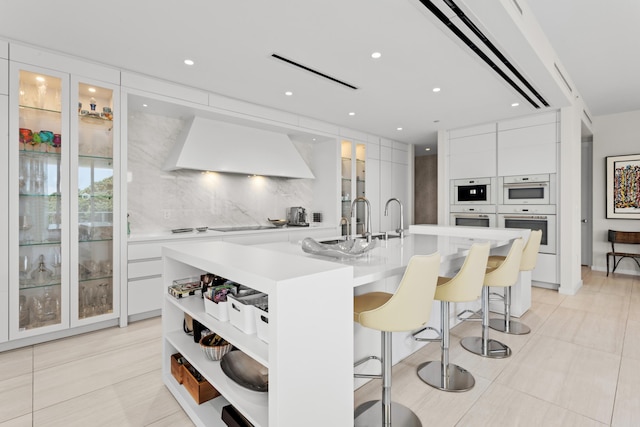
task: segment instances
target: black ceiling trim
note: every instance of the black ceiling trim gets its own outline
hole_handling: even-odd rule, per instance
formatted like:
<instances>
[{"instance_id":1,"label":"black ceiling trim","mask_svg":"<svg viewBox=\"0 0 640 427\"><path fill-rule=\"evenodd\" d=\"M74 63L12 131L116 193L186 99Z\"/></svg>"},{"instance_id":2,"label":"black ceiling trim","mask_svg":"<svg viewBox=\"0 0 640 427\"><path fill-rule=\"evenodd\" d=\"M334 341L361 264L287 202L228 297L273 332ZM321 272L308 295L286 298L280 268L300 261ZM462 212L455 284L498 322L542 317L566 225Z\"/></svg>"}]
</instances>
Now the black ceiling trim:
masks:
<instances>
[{"instance_id":1,"label":"black ceiling trim","mask_svg":"<svg viewBox=\"0 0 640 427\"><path fill-rule=\"evenodd\" d=\"M536 109L541 107L520 87L502 70L468 37L458 28L454 25L444 13L429 0L420 0L421 3L432 13L451 31L488 65L504 80L515 90L529 102Z\"/></svg>"},{"instance_id":2,"label":"black ceiling trim","mask_svg":"<svg viewBox=\"0 0 640 427\"><path fill-rule=\"evenodd\" d=\"M301 64L275 53L274 52L271 56L277 59L312 73L329 80L347 87L354 90L359 89L355 86L350 84L333 77L311 68Z\"/></svg>"},{"instance_id":3,"label":"black ceiling trim","mask_svg":"<svg viewBox=\"0 0 640 427\"><path fill-rule=\"evenodd\" d=\"M465 24L491 51L531 92L544 106L548 107L549 105L547 102L533 87L524 77L497 48L475 25L454 2L453 0L444 0L445 2Z\"/></svg>"}]
</instances>

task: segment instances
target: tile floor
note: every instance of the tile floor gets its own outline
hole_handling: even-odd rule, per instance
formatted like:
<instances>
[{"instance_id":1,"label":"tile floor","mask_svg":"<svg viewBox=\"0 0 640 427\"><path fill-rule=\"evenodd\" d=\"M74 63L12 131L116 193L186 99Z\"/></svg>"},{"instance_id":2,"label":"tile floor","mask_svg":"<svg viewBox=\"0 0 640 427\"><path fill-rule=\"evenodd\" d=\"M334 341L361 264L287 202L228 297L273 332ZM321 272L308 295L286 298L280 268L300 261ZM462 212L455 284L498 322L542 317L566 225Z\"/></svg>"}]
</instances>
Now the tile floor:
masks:
<instances>
[{"instance_id":1,"label":"tile floor","mask_svg":"<svg viewBox=\"0 0 640 427\"><path fill-rule=\"evenodd\" d=\"M574 296L565 296L549 290L533 288L533 304L522 320L532 328L531 335L511 336L492 331L490 335L510 345L514 353L509 359L486 359L474 355L459 347L461 337L479 334L479 324L473 323L460 324L452 330L451 361L473 372L477 385L467 393L445 393L425 385L415 376L415 369L422 361L439 359L439 344L430 344L395 367L393 381L393 398L415 410L425 426L606 426L619 427L640 425L640 393L633 387L640 383L640 277L617 275L607 278L604 273L583 270L584 287ZM134 323L125 329L115 328L28 347L0 354L0 427L19 426L189 426L193 425L160 381L161 330L159 318ZM379 396L379 381L373 381L355 392L356 405Z\"/></svg>"}]
</instances>

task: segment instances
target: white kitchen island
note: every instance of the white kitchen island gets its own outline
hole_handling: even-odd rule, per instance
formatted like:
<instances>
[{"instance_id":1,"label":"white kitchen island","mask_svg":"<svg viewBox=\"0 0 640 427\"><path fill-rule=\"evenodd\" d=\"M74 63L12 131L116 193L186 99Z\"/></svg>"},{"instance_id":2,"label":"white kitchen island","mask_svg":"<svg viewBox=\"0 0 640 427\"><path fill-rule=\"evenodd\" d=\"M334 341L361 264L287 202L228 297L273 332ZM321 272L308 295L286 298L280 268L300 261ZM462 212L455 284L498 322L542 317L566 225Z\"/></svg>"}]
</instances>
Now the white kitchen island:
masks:
<instances>
[{"instance_id":1,"label":"white kitchen island","mask_svg":"<svg viewBox=\"0 0 640 427\"><path fill-rule=\"evenodd\" d=\"M460 227L415 227L402 239L397 238L379 242L376 248L359 258L339 261L304 253L297 242L272 243L256 246L246 246L223 242L209 242L171 245L163 248L164 271L163 279L168 287L173 280L206 273L213 273L269 294L269 345L253 335L245 334L227 322L221 322L205 313L202 300L198 295L177 300L167 294L163 308L163 381L196 424L206 426L223 426L220 416L220 408L230 402L256 426L347 426L353 424L353 375L354 347L360 347L353 324L353 295L366 288L402 274L412 255L440 252L442 259L441 273L450 273L463 261L471 245L478 241L489 241L494 249L505 248L513 238L521 234L517 231L469 229L465 234ZM183 313L187 313L269 368L269 392L263 393L250 391L236 384L221 371L219 363L205 359L196 343L182 332ZM196 404L170 374L170 356L179 351L223 396L201 405Z\"/></svg>"}]
</instances>

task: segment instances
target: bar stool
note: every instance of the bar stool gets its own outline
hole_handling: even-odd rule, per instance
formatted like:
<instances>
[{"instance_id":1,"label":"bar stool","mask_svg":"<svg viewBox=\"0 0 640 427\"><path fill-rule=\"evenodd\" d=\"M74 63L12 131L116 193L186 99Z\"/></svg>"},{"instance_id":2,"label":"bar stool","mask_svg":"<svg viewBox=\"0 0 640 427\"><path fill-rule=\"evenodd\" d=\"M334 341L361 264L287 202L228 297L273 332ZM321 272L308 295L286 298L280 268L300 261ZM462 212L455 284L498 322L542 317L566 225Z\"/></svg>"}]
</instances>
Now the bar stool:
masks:
<instances>
[{"instance_id":1,"label":"bar stool","mask_svg":"<svg viewBox=\"0 0 640 427\"><path fill-rule=\"evenodd\" d=\"M484 357L495 358L503 358L511 356L511 349L503 343L493 339L489 339L489 288L492 286L506 287L515 284L518 278L520 262L522 257L523 239L519 238L514 240L508 254L503 263L495 269L489 268L487 273L485 274L482 292L482 337L467 337L461 340L462 347L471 352Z\"/></svg>"},{"instance_id":2,"label":"bar stool","mask_svg":"<svg viewBox=\"0 0 640 427\"><path fill-rule=\"evenodd\" d=\"M409 331L414 330L427 323L429 319L440 265L440 254L436 253L429 255L415 255L410 260L395 295L383 292L373 292L354 297L354 320L363 326L381 331L382 375L377 377L382 379L382 400L363 403L355 411L355 426L367 426L380 425L397 427L402 426L420 427L422 425L415 413L408 408L395 402L391 402L392 346L392 332Z\"/></svg>"},{"instance_id":3,"label":"bar stool","mask_svg":"<svg viewBox=\"0 0 640 427\"><path fill-rule=\"evenodd\" d=\"M414 338L418 341L441 341L441 361L428 361L418 366L418 375L423 381L431 386L444 391L460 392L470 390L475 384L475 380L471 373L457 365L449 363L449 344L450 332L449 319L451 302L461 302L474 301L480 297L487 265L490 247L489 242L473 244L460 270L453 278L439 276L434 299L441 301L441 331L439 331L440 338L432 339L424 339L415 336L426 329L425 327L414 333Z\"/></svg>"},{"instance_id":4,"label":"bar stool","mask_svg":"<svg viewBox=\"0 0 640 427\"><path fill-rule=\"evenodd\" d=\"M511 320L510 316L511 294L511 286L504 288L504 317L491 319L489 323L490 328L499 331L510 334L521 335L530 333L531 329L527 326L517 321ZM531 271L535 268L536 264L542 236L542 230L532 230L523 251L519 269L521 271ZM490 256L488 260L488 266L494 268L500 265L505 260L505 256Z\"/></svg>"}]
</instances>

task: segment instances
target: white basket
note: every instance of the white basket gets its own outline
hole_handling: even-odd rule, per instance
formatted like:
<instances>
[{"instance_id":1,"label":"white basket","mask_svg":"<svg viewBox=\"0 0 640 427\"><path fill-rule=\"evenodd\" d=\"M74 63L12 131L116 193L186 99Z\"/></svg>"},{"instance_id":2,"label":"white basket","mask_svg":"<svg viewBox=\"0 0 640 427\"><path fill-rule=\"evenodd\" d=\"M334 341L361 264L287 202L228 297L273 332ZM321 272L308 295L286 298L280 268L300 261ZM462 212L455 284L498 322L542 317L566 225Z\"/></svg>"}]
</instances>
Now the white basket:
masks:
<instances>
[{"instance_id":1,"label":"white basket","mask_svg":"<svg viewBox=\"0 0 640 427\"><path fill-rule=\"evenodd\" d=\"M269 343L269 313L257 306L254 306L255 313L256 331L257 336L263 341Z\"/></svg>"},{"instance_id":2,"label":"white basket","mask_svg":"<svg viewBox=\"0 0 640 427\"><path fill-rule=\"evenodd\" d=\"M229 321L229 309L228 311L229 301L215 303L204 296L205 312L209 315L219 320L224 322Z\"/></svg>"},{"instance_id":3,"label":"white basket","mask_svg":"<svg viewBox=\"0 0 640 427\"><path fill-rule=\"evenodd\" d=\"M263 301L266 295L262 293L241 297L236 297L232 295L228 295L227 298L229 305L229 317L231 324L247 334L252 334L256 333L255 314L254 305Z\"/></svg>"}]
</instances>

